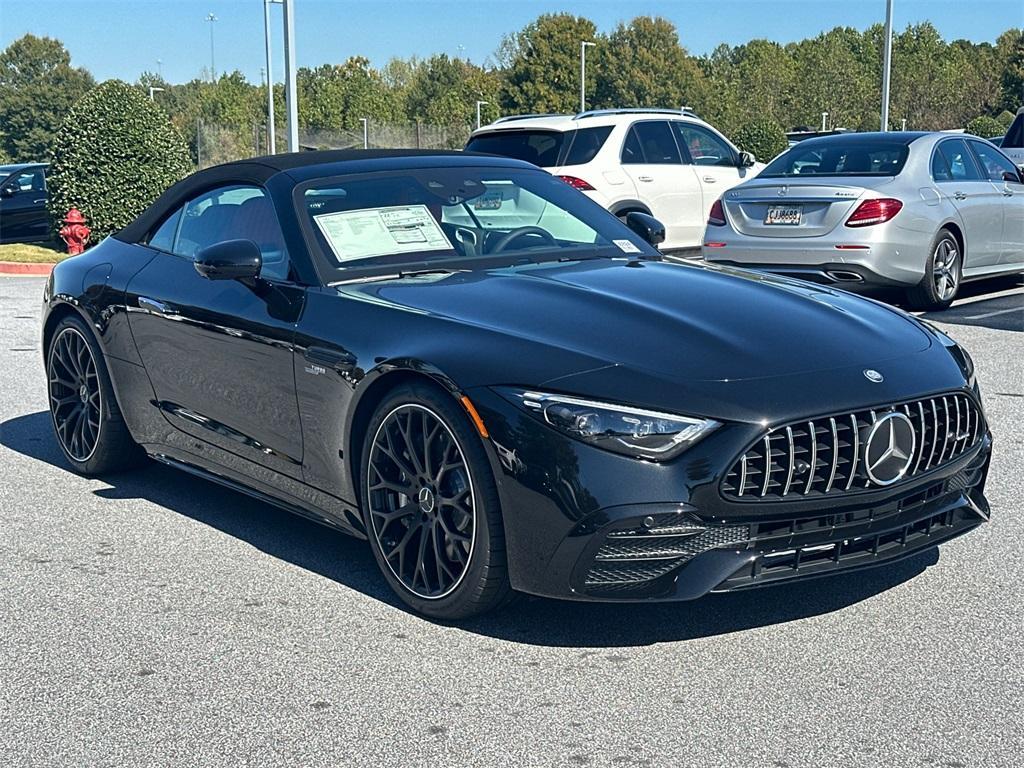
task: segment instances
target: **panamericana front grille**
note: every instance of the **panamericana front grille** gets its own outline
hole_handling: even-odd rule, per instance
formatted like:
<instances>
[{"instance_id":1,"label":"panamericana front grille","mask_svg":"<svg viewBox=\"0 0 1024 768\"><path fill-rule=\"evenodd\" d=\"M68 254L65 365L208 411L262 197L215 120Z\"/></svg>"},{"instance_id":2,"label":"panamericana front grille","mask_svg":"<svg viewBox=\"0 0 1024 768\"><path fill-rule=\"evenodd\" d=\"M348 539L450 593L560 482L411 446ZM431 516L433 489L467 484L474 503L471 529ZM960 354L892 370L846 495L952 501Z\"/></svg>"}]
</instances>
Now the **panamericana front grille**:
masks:
<instances>
[{"instance_id":1,"label":"panamericana front grille","mask_svg":"<svg viewBox=\"0 0 1024 768\"><path fill-rule=\"evenodd\" d=\"M734 463L722 481L722 494L732 500L775 500L832 495L879 486L870 479L864 465L867 436L876 420L893 411L904 414L911 423L915 436L915 448L903 480L925 472L957 459L978 442L983 432L981 412L975 402L964 393L955 393L879 408L840 414L787 424L767 432Z\"/></svg>"}]
</instances>

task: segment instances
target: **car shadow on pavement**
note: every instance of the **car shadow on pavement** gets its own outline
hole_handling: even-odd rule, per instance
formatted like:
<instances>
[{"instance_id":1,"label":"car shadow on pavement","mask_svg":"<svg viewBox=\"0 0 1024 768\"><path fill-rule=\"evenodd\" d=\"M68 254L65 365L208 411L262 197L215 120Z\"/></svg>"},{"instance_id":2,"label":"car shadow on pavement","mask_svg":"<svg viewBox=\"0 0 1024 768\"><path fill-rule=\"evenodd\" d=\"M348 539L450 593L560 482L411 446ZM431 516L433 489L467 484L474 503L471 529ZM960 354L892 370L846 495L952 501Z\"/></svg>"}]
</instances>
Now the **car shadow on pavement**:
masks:
<instances>
[{"instance_id":1,"label":"car shadow on pavement","mask_svg":"<svg viewBox=\"0 0 1024 768\"><path fill-rule=\"evenodd\" d=\"M936 547L901 562L857 573L824 577L807 582L732 594L713 595L691 602L652 604L577 603L524 596L498 612L457 625L464 631L513 642L556 647L629 647L710 637L834 612L873 597L917 576L940 559ZM238 538L265 553L332 580L400 610L407 610L388 588L364 542L203 479L152 462L136 471L103 477L108 486L92 492L104 499L143 499ZM21 454L70 472L52 435L49 414L43 411L0 422L0 445Z\"/></svg>"},{"instance_id":2,"label":"car shadow on pavement","mask_svg":"<svg viewBox=\"0 0 1024 768\"><path fill-rule=\"evenodd\" d=\"M1024 276L1015 275L964 284L952 306L944 311L922 313L918 315L923 319L951 325L966 325L1013 332L1024 332ZM986 294L998 294L987 298Z\"/></svg>"}]
</instances>

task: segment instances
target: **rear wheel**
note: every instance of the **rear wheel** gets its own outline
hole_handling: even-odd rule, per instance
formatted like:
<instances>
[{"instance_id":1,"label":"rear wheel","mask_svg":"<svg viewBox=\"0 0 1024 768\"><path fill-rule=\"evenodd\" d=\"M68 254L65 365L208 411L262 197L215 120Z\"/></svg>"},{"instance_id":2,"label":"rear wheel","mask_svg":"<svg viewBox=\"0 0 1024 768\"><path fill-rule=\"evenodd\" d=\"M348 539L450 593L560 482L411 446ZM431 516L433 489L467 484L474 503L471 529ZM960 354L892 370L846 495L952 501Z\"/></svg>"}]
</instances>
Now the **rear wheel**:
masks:
<instances>
[{"instance_id":1,"label":"rear wheel","mask_svg":"<svg viewBox=\"0 0 1024 768\"><path fill-rule=\"evenodd\" d=\"M908 300L912 308L920 310L943 310L948 308L956 297L962 278L962 253L958 242L950 230L942 229L933 242L931 251L926 264L926 272L920 284L908 291Z\"/></svg>"},{"instance_id":2,"label":"rear wheel","mask_svg":"<svg viewBox=\"0 0 1024 768\"><path fill-rule=\"evenodd\" d=\"M48 396L54 430L62 452L78 473L92 475L129 468L137 464L142 455L141 450L130 436L113 394L111 382L100 350L88 326L79 317L69 316L61 321L55 330L47 354Z\"/></svg>"},{"instance_id":3,"label":"rear wheel","mask_svg":"<svg viewBox=\"0 0 1024 768\"><path fill-rule=\"evenodd\" d=\"M381 403L367 430L368 438L363 448L361 480L364 517L374 557L393 590L413 609L431 617L452 620L483 613L503 603L512 594L508 580L503 527L494 479L480 439L451 395L426 383L399 386Z\"/></svg>"}]
</instances>

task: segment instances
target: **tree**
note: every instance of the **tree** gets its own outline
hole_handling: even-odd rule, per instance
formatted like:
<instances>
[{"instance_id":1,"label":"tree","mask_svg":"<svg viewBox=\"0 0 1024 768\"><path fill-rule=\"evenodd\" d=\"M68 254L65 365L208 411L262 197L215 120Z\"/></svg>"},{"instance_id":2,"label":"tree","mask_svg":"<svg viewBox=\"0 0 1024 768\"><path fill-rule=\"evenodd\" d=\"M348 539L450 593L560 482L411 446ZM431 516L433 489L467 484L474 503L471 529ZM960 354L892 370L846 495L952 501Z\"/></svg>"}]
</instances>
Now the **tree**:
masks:
<instances>
[{"instance_id":1,"label":"tree","mask_svg":"<svg viewBox=\"0 0 1024 768\"><path fill-rule=\"evenodd\" d=\"M314 69L302 68L297 72L299 120L301 127L313 130L353 130L360 127L361 117L377 122L395 122L399 116L397 106L379 73L370 67L368 59L359 56L349 58L343 65L323 65Z\"/></svg>"},{"instance_id":2,"label":"tree","mask_svg":"<svg viewBox=\"0 0 1024 768\"><path fill-rule=\"evenodd\" d=\"M742 124L734 133L732 137L733 142L742 150L750 152L760 161L767 162L787 148L788 141L782 126L773 117L755 117Z\"/></svg>"},{"instance_id":3,"label":"tree","mask_svg":"<svg viewBox=\"0 0 1024 768\"><path fill-rule=\"evenodd\" d=\"M442 54L431 57L418 67L409 85L405 103L408 119L415 121L422 121L430 125L452 128L451 143L462 146L475 124L476 101L487 101L489 106L497 106L500 81L493 71L483 69L466 60L450 59L447 55Z\"/></svg>"},{"instance_id":4,"label":"tree","mask_svg":"<svg viewBox=\"0 0 1024 768\"><path fill-rule=\"evenodd\" d=\"M1004 134L1006 130L997 119L987 116L979 116L969 121L966 126L966 132L983 138L988 138Z\"/></svg>"},{"instance_id":5,"label":"tree","mask_svg":"<svg viewBox=\"0 0 1024 768\"><path fill-rule=\"evenodd\" d=\"M994 72L998 73L1001 86L1000 106L1009 111L1014 112L1024 104L1024 28L1010 28L996 39L996 63Z\"/></svg>"},{"instance_id":6,"label":"tree","mask_svg":"<svg viewBox=\"0 0 1024 768\"><path fill-rule=\"evenodd\" d=\"M181 135L170 124L166 114L136 88L117 80L109 80L90 91L69 113L57 132L53 144L52 162L48 180L50 214L54 221L61 220L70 208L77 207L83 212L93 232L92 241L96 242L126 226L169 186L194 170Z\"/></svg>"},{"instance_id":7,"label":"tree","mask_svg":"<svg viewBox=\"0 0 1024 768\"><path fill-rule=\"evenodd\" d=\"M596 41L598 36L594 23L588 19L567 14L550 14L542 16L519 32L504 41L498 57L508 63L505 73L506 83L500 99L505 113L542 112L576 112L579 107L579 93L580 49L581 41ZM591 94L597 78L593 67L589 67L587 89Z\"/></svg>"},{"instance_id":8,"label":"tree","mask_svg":"<svg viewBox=\"0 0 1024 768\"><path fill-rule=\"evenodd\" d=\"M87 70L72 68L70 55L58 40L27 34L7 47L0 55L0 153L18 161L40 161L48 158L54 134L66 114L95 83Z\"/></svg>"}]
</instances>

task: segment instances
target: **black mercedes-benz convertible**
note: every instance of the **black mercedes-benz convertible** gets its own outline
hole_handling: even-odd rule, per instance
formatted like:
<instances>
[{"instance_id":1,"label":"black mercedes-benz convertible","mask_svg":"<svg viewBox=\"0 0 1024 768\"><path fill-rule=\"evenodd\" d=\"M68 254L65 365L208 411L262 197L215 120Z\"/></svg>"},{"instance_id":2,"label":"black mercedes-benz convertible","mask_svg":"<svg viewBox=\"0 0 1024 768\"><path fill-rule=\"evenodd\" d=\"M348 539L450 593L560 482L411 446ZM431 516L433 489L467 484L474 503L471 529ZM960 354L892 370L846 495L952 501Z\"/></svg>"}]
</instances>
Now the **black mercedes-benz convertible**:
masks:
<instances>
[{"instance_id":1,"label":"black mercedes-benz convertible","mask_svg":"<svg viewBox=\"0 0 1024 768\"><path fill-rule=\"evenodd\" d=\"M408 606L434 617L456 620L498 606L516 592L583 600L681 600L889 563L968 531L988 518L984 486L992 446L970 357L950 338L898 310L830 288L726 267L663 262L655 247L664 233L656 220L638 213L621 222L562 181L524 162L462 153L337 151L282 155L207 168L173 186L133 223L84 254L58 264L46 289L43 342L53 423L63 454L77 471L92 475L128 468L145 455L367 539L384 577Z\"/></svg>"}]
</instances>

